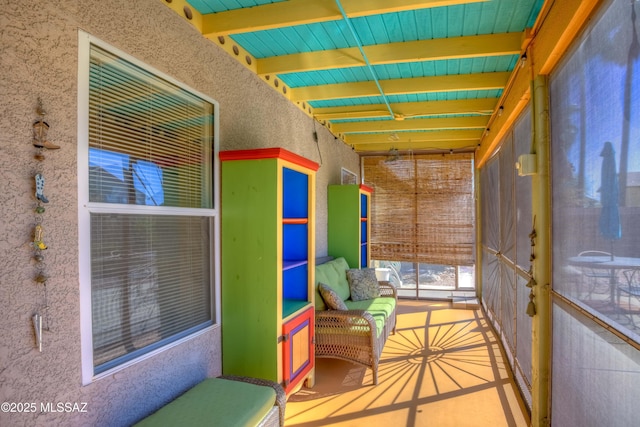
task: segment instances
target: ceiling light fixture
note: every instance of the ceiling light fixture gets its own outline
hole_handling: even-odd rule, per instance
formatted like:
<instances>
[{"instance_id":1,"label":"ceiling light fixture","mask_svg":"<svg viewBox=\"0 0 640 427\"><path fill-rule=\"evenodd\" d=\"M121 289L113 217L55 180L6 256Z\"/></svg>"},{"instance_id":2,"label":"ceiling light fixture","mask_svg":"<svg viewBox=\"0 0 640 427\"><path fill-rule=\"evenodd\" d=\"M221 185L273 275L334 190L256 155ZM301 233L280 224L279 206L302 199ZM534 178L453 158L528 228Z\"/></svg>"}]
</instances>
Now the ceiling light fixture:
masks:
<instances>
[{"instance_id":1,"label":"ceiling light fixture","mask_svg":"<svg viewBox=\"0 0 640 427\"><path fill-rule=\"evenodd\" d=\"M383 161L386 163L394 162L401 159L399 151L397 148L391 148L388 153L388 157Z\"/></svg>"}]
</instances>

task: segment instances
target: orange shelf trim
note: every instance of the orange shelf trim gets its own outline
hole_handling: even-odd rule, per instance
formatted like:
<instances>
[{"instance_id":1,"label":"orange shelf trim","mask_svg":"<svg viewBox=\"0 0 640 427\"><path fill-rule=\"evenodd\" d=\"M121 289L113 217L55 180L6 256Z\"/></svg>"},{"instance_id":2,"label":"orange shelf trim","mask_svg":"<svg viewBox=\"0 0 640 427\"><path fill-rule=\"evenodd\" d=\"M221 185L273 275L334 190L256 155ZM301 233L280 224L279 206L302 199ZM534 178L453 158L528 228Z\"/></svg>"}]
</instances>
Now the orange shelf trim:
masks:
<instances>
[{"instance_id":1,"label":"orange shelf trim","mask_svg":"<svg viewBox=\"0 0 640 427\"><path fill-rule=\"evenodd\" d=\"M243 160L268 159L272 159L276 158L288 161L311 170L316 171L319 169L319 164L287 150L283 148L275 147L277 148L269 148L245 150L238 150L222 151L218 154L221 161Z\"/></svg>"}]
</instances>

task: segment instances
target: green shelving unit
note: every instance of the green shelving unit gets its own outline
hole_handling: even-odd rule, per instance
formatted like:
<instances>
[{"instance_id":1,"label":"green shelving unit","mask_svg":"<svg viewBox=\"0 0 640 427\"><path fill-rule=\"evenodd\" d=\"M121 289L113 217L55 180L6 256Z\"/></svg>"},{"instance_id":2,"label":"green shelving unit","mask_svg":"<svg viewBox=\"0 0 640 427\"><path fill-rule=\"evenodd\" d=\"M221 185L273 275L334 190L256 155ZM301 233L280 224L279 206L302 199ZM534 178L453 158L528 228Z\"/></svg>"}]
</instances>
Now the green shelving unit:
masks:
<instances>
[{"instance_id":1,"label":"green shelving unit","mask_svg":"<svg viewBox=\"0 0 640 427\"><path fill-rule=\"evenodd\" d=\"M370 260L370 204L372 189L362 184L351 184L347 185L328 185L328 255L335 257L344 257L351 268L365 268L369 266Z\"/></svg>"},{"instance_id":2,"label":"green shelving unit","mask_svg":"<svg viewBox=\"0 0 640 427\"><path fill-rule=\"evenodd\" d=\"M288 393L305 378L313 384L313 322L315 254L315 173L319 167L316 163L281 148L220 152L221 168L221 192L222 368L224 374L238 375L269 379L281 383Z\"/></svg>"}]
</instances>

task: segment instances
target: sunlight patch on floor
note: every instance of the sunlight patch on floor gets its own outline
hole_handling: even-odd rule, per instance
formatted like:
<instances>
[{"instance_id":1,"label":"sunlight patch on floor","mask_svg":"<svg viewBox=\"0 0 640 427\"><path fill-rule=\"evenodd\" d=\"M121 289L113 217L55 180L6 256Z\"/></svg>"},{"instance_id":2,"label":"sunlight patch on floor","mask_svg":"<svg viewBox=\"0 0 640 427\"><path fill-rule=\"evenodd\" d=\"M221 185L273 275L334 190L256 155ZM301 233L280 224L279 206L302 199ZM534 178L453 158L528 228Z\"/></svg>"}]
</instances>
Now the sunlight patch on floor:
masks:
<instances>
[{"instance_id":1,"label":"sunlight patch on floor","mask_svg":"<svg viewBox=\"0 0 640 427\"><path fill-rule=\"evenodd\" d=\"M289 398L286 411L286 427L319 426L449 426L528 426L527 415L493 332L487 325L480 310L452 309L417 301L401 301L398 310L397 333L388 338L379 366L379 384L373 387L371 370L349 362L331 359L316 359L316 385L311 389L304 388Z\"/></svg>"}]
</instances>

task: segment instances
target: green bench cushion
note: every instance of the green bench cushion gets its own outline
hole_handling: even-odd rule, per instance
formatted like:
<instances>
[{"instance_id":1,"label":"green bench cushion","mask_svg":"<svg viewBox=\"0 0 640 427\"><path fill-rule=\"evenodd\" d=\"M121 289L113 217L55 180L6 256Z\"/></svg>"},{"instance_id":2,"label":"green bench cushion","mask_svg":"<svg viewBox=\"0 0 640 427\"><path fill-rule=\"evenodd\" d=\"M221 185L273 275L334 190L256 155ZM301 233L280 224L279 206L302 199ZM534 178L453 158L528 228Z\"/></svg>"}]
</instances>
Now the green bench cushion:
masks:
<instances>
[{"instance_id":1,"label":"green bench cushion","mask_svg":"<svg viewBox=\"0 0 640 427\"><path fill-rule=\"evenodd\" d=\"M273 388L243 382L217 378L208 378L203 381L137 424L140 427L159 426L223 426L227 427L256 426L272 408L276 400L276 394Z\"/></svg>"},{"instance_id":2,"label":"green bench cushion","mask_svg":"<svg viewBox=\"0 0 640 427\"><path fill-rule=\"evenodd\" d=\"M319 291L318 286L319 283L324 283L330 286L330 284L325 272L326 268L321 265L315 266L315 279L316 283L315 287L316 291L315 300L315 311L323 311L328 309Z\"/></svg>"},{"instance_id":3,"label":"green bench cushion","mask_svg":"<svg viewBox=\"0 0 640 427\"><path fill-rule=\"evenodd\" d=\"M347 280L346 273L349 267L345 259L341 257L316 266L315 269L316 293L315 307L317 311L322 311L327 309L325 304L317 289L318 283L324 283L330 286L338 295L343 300L347 300L350 296L350 292L349 285Z\"/></svg>"},{"instance_id":4,"label":"green bench cushion","mask_svg":"<svg viewBox=\"0 0 640 427\"><path fill-rule=\"evenodd\" d=\"M350 289L346 273L350 267L344 257L340 257L333 260L328 263L334 270L336 272L337 280L336 282L332 284L334 288L340 297L346 300L350 298Z\"/></svg>"},{"instance_id":5,"label":"green bench cushion","mask_svg":"<svg viewBox=\"0 0 640 427\"><path fill-rule=\"evenodd\" d=\"M396 302L394 298L388 297L379 297L374 299L358 301L346 300L345 303L350 310L364 310L371 314L375 320L378 338L380 336L384 328L386 321L393 312L395 308Z\"/></svg>"}]
</instances>

